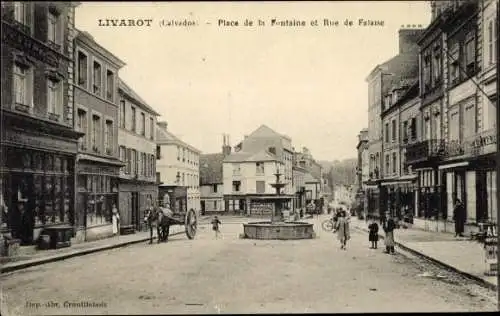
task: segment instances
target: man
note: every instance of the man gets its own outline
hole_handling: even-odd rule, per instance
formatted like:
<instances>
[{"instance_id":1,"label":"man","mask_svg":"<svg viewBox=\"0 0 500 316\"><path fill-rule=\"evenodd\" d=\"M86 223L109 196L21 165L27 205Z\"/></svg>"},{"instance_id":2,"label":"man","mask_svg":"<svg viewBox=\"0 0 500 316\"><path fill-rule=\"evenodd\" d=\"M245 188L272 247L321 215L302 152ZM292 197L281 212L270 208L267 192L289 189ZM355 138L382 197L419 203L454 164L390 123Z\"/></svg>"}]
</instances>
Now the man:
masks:
<instances>
[{"instance_id":1,"label":"man","mask_svg":"<svg viewBox=\"0 0 500 316\"><path fill-rule=\"evenodd\" d=\"M460 199L456 198L455 201L453 220L455 221L455 237L463 237L465 223L466 217L466 213L465 208L463 204L460 200Z\"/></svg>"}]
</instances>

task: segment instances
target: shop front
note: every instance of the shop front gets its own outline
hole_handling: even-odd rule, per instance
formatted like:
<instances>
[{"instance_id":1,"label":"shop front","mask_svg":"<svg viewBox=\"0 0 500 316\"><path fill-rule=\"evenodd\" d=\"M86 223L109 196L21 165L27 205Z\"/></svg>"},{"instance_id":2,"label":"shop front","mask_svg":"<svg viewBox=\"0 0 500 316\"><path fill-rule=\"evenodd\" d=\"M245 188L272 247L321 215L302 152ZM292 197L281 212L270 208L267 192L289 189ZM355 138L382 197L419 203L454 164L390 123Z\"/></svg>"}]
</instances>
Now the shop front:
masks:
<instances>
[{"instance_id":1,"label":"shop front","mask_svg":"<svg viewBox=\"0 0 500 316\"><path fill-rule=\"evenodd\" d=\"M166 196L168 196L168 200L170 204L169 207L176 213L183 213L187 212L187 187L179 186L165 186L163 185L158 187L158 206L167 201Z\"/></svg>"},{"instance_id":2,"label":"shop front","mask_svg":"<svg viewBox=\"0 0 500 316\"><path fill-rule=\"evenodd\" d=\"M39 236L51 227L68 227L67 233L71 234L71 226L74 221L74 206L75 160L77 148L77 141L80 134L61 126L42 123L33 120L32 125L21 129L16 126L19 122L18 118L9 116L9 119L2 120L1 169L2 218L0 224L1 236L6 235L19 240L21 245L32 245L37 243ZM66 246L71 236L66 236ZM58 136L50 135L58 133Z\"/></svg>"},{"instance_id":3,"label":"shop front","mask_svg":"<svg viewBox=\"0 0 500 316\"><path fill-rule=\"evenodd\" d=\"M133 233L144 229L143 219L147 208L151 207L158 198L158 185L143 181L135 181L120 179L119 190L119 199L118 208L120 216L120 234L126 234Z\"/></svg>"},{"instance_id":4,"label":"shop front","mask_svg":"<svg viewBox=\"0 0 500 316\"><path fill-rule=\"evenodd\" d=\"M105 238L112 236L112 213L113 205L118 205L118 190L119 182L118 178L120 165L116 165L93 161L79 160L77 166L77 175L76 214L75 223L76 237L77 241L90 241Z\"/></svg>"}]
</instances>

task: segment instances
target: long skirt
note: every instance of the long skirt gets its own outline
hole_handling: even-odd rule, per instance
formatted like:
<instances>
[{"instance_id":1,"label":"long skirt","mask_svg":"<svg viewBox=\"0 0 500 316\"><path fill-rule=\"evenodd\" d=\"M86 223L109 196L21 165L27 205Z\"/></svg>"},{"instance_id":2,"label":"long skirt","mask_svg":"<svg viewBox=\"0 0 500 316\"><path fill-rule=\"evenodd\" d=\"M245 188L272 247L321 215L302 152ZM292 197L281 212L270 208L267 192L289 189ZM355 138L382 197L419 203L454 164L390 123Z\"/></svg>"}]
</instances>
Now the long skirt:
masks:
<instances>
[{"instance_id":1,"label":"long skirt","mask_svg":"<svg viewBox=\"0 0 500 316\"><path fill-rule=\"evenodd\" d=\"M113 234L117 234L118 232L118 218L115 216L113 216L112 219L112 226Z\"/></svg>"},{"instance_id":2,"label":"long skirt","mask_svg":"<svg viewBox=\"0 0 500 316\"><path fill-rule=\"evenodd\" d=\"M390 232L386 232L385 234L385 238L384 240L385 246L390 247L394 247L395 245L394 236L394 232L392 231Z\"/></svg>"}]
</instances>

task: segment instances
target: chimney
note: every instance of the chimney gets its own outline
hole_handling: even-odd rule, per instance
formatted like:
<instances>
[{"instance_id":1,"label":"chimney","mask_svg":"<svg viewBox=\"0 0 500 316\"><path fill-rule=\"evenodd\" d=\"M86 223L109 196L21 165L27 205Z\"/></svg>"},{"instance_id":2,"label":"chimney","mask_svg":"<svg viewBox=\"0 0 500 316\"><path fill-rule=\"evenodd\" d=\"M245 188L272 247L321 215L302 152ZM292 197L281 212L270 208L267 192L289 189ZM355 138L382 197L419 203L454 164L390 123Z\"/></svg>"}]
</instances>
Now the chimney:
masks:
<instances>
[{"instance_id":1,"label":"chimney","mask_svg":"<svg viewBox=\"0 0 500 316\"><path fill-rule=\"evenodd\" d=\"M223 141L222 152L224 156L230 155L231 153L231 146L229 144L229 135L225 134L223 134Z\"/></svg>"},{"instance_id":2,"label":"chimney","mask_svg":"<svg viewBox=\"0 0 500 316\"><path fill-rule=\"evenodd\" d=\"M157 125L163 129L165 129L166 131L168 124L166 121L160 121L156 123L158 124Z\"/></svg>"},{"instance_id":3,"label":"chimney","mask_svg":"<svg viewBox=\"0 0 500 316\"><path fill-rule=\"evenodd\" d=\"M418 53L419 49L419 47L417 43L417 41L423 33L424 29L400 29L399 32L399 52L400 54L411 53Z\"/></svg>"}]
</instances>

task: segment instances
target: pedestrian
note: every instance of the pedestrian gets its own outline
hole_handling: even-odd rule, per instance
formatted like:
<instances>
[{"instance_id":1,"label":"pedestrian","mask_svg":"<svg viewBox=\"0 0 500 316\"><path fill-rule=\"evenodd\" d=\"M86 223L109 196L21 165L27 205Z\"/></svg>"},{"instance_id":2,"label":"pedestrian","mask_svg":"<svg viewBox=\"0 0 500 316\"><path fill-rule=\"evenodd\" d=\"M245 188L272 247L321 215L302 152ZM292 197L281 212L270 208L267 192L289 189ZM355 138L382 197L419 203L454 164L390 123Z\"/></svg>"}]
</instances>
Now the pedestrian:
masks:
<instances>
[{"instance_id":1,"label":"pedestrian","mask_svg":"<svg viewBox=\"0 0 500 316\"><path fill-rule=\"evenodd\" d=\"M455 237L463 237L465 223L466 217L466 213L465 208L463 204L460 200L460 199L456 198L455 201L453 219L455 223Z\"/></svg>"},{"instance_id":2,"label":"pedestrian","mask_svg":"<svg viewBox=\"0 0 500 316\"><path fill-rule=\"evenodd\" d=\"M377 249L377 245L379 237L378 235L379 227L374 218L370 216L369 218L370 224L368 225L369 233L369 242L371 242L370 250L371 249Z\"/></svg>"},{"instance_id":3,"label":"pedestrian","mask_svg":"<svg viewBox=\"0 0 500 316\"><path fill-rule=\"evenodd\" d=\"M113 204L112 209L112 223L113 235L118 235L119 231L119 225L120 217L117 209L116 204Z\"/></svg>"},{"instance_id":4,"label":"pedestrian","mask_svg":"<svg viewBox=\"0 0 500 316\"><path fill-rule=\"evenodd\" d=\"M387 221L384 222L384 224L383 228L385 233L385 237L384 240L386 248L385 253L390 254L394 254L395 252L395 248L394 231L395 227L396 227L394 219L389 215Z\"/></svg>"},{"instance_id":5,"label":"pedestrian","mask_svg":"<svg viewBox=\"0 0 500 316\"><path fill-rule=\"evenodd\" d=\"M220 232L219 225L221 225L221 223L217 216L217 214L212 221L212 229L214 230L215 234L215 238L218 239Z\"/></svg>"},{"instance_id":6,"label":"pedestrian","mask_svg":"<svg viewBox=\"0 0 500 316\"><path fill-rule=\"evenodd\" d=\"M334 230L337 234L337 238L338 238L341 244L341 248L342 250L346 250L346 246L347 242L350 238L349 222L346 215L346 211L341 211L338 218L336 223L335 230Z\"/></svg>"}]
</instances>

